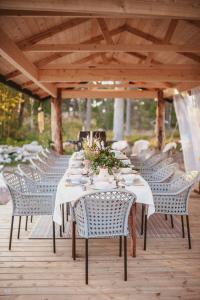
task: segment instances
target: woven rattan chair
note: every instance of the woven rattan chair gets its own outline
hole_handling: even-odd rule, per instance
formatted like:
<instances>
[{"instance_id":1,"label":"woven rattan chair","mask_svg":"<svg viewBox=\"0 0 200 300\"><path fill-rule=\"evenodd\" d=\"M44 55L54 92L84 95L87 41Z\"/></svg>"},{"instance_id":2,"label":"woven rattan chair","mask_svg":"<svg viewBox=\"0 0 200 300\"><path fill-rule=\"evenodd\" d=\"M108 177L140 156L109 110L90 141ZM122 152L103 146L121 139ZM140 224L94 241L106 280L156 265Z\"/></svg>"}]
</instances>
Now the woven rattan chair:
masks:
<instances>
[{"instance_id":1,"label":"woven rattan chair","mask_svg":"<svg viewBox=\"0 0 200 300\"><path fill-rule=\"evenodd\" d=\"M17 237L20 238L20 233L21 217L24 216L29 217L27 216L44 215L49 215L53 216L53 214L55 203L55 193L48 193L47 191L43 192L38 191L33 184L29 186L26 181L24 177L19 174L13 172L5 171L4 170L3 175L4 179L9 189L12 199L13 208L12 211L11 227L10 232L9 246L9 250L11 250L12 239L13 231L14 219L17 215L19 218L18 234ZM53 229L53 248L54 254L56 250L55 239L55 224L52 219Z\"/></svg>"},{"instance_id":2,"label":"woven rattan chair","mask_svg":"<svg viewBox=\"0 0 200 300\"><path fill-rule=\"evenodd\" d=\"M46 154L49 158L50 157L55 160L60 161L68 161L70 157L69 155L63 155L59 154L55 151L51 149L47 148L42 151L45 155Z\"/></svg>"},{"instance_id":3,"label":"woven rattan chair","mask_svg":"<svg viewBox=\"0 0 200 300\"><path fill-rule=\"evenodd\" d=\"M153 166L151 167L145 167L141 168L140 172L142 176L145 176L147 174L151 174L161 169L162 168L167 166L173 163L174 161L172 157L167 157L169 158L166 158L160 161Z\"/></svg>"},{"instance_id":4,"label":"woven rattan chair","mask_svg":"<svg viewBox=\"0 0 200 300\"><path fill-rule=\"evenodd\" d=\"M51 168L45 163L38 159L30 159L30 163L42 173L43 173L43 176L54 177L55 177L61 178L63 176L64 172L64 170L57 169L53 168Z\"/></svg>"},{"instance_id":5,"label":"woven rattan chair","mask_svg":"<svg viewBox=\"0 0 200 300\"><path fill-rule=\"evenodd\" d=\"M171 177L172 177L176 170L177 170L178 166L175 162L174 164L167 165L151 173L144 173L143 176L145 180L149 183L154 182L163 182L167 180Z\"/></svg>"},{"instance_id":6,"label":"woven rattan chair","mask_svg":"<svg viewBox=\"0 0 200 300\"><path fill-rule=\"evenodd\" d=\"M56 178L50 178L42 175L39 170L30 165L24 164L19 164L18 167L19 172L24 176L27 183L27 184L34 185L38 191L51 193L52 192L56 192L58 184L58 179ZM62 229L64 233L65 230L65 213L64 204L62 204L62 221L63 219L62 225ZM70 211L69 207L69 203L66 203L66 221L68 221L68 219ZM60 231L60 235L62 236L62 234Z\"/></svg>"},{"instance_id":7,"label":"woven rattan chair","mask_svg":"<svg viewBox=\"0 0 200 300\"><path fill-rule=\"evenodd\" d=\"M149 149L151 148L144 150L142 150L140 154L136 156L132 155L130 157L131 162L136 168L140 169L141 167L147 159L146 157L151 158L149 157L153 157L156 153L157 152L153 149Z\"/></svg>"},{"instance_id":8,"label":"woven rattan chair","mask_svg":"<svg viewBox=\"0 0 200 300\"><path fill-rule=\"evenodd\" d=\"M57 162L57 160L50 157L46 156L42 153L39 153L38 156L39 159L43 162L47 164L50 168L54 168L58 169L62 171L65 171L68 165L68 161L66 160L67 161L58 160Z\"/></svg>"},{"instance_id":9,"label":"woven rattan chair","mask_svg":"<svg viewBox=\"0 0 200 300\"><path fill-rule=\"evenodd\" d=\"M154 166L168 157L168 154L166 153L159 152L161 153L156 153L156 154L150 157L144 161L141 167L141 170L145 169L149 169L154 167Z\"/></svg>"},{"instance_id":10,"label":"woven rattan chair","mask_svg":"<svg viewBox=\"0 0 200 300\"><path fill-rule=\"evenodd\" d=\"M185 237L184 224L184 216L186 216L187 229L188 235L188 241L189 249L191 249L191 242L189 222L188 207L189 197L191 192L194 185L197 181L199 177L199 172L194 171L192 172L186 173L176 178L172 181L168 183L152 183L151 186L154 198L155 209L155 213L163 214L168 215L177 215L181 216L182 228L182 234L183 238ZM144 236L144 250L146 250L147 230L147 215L145 215Z\"/></svg>"},{"instance_id":11,"label":"woven rattan chair","mask_svg":"<svg viewBox=\"0 0 200 300\"><path fill-rule=\"evenodd\" d=\"M124 280L127 281L127 235L129 234L128 227L128 218L130 209L132 205L135 201L135 195L127 191L121 190L113 190L109 191L103 191L92 193L80 198L74 205L73 210L74 217L77 227L78 232L81 237L85 238L85 251L86 255L85 276L85 281L88 285L88 239L93 238L124 237ZM75 246L74 244L74 251L73 256L75 260L76 255ZM75 229L72 231L75 232Z\"/></svg>"}]
</instances>

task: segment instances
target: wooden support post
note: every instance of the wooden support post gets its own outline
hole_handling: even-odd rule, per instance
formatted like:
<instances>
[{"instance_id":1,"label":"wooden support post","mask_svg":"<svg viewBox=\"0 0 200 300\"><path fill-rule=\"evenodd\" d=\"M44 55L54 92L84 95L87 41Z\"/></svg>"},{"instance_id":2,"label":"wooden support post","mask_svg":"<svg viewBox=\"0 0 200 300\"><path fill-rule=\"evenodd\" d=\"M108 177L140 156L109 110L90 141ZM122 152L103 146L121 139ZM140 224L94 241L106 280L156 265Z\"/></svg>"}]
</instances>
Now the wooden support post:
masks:
<instances>
[{"instance_id":1,"label":"wooden support post","mask_svg":"<svg viewBox=\"0 0 200 300\"><path fill-rule=\"evenodd\" d=\"M132 101L131 99L127 99L126 102L126 128L125 132L126 136L130 136L131 134L131 103L132 105L131 101Z\"/></svg>"},{"instance_id":2,"label":"wooden support post","mask_svg":"<svg viewBox=\"0 0 200 300\"><path fill-rule=\"evenodd\" d=\"M159 150L162 150L164 146L165 136L165 101L163 98L163 92L164 91L160 90L158 92L158 98L156 116L156 130L157 146Z\"/></svg>"},{"instance_id":3,"label":"wooden support post","mask_svg":"<svg viewBox=\"0 0 200 300\"><path fill-rule=\"evenodd\" d=\"M61 106L62 102L61 95L61 89L57 89L57 96L56 98L52 98L52 121L51 119L52 133L53 141L55 146L55 150L60 154L63 154L63 149L62 130L62 110Z\"/></svg>"}]
</instances>

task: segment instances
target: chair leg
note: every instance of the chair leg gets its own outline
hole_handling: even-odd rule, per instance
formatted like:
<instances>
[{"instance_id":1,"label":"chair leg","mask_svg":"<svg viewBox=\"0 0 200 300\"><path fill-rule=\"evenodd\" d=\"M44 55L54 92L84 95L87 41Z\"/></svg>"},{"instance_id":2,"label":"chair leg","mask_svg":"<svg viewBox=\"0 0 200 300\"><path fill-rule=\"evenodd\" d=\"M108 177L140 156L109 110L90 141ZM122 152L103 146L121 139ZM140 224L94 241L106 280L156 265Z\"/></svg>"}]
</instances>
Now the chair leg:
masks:
<instances>
[{"instance_id":1,"label":"chair leg","mask_svg":"<svg viewBox=\"0 0 200 300\"><path fill-rule=\"evenodd\" d=\"M65 231L65 224L64 211L64 204L62 204L62 226L63 234Z\"/></svg>"},{"instance_id":2,"label":"chair leg","mask_svg":"<svg viewBox=\"0 0 200 300\"><path fill-rule=\"evenodd\" d=\"M25 231L29 230L28 229L28 216L26 216Z\"/></svg>"},{"instance_id":3,"label":"chair leg","mask_svg":"<svg viewBox=\"0 0 200 300\"><path fill-rule=\"evenodd\" d=\"M184 219L182 214L181 216L182 230L182 237L185 238L185 234L184 223Z\"/></svg>"},{"instance_id":4,"label":"chair leg","mask_svg":"<svg viewBox=\"0 0 200 300\"><path fill-rule=\"evenodd\" d=\"M128 237L124 236L124 281L127 281L127 238Z\"/></svg>"},{"instance_id":5,"label":"chair leg","mask_svg":"<svg viewBox=\"0 0 200 300\"><path fill-rule=\"evenodd\" d=\"M147 216L145 213L145 217L144 232L144 249L146 252L147 238Z\"/></svg>"},{"instance_id":6,"label":"chair leg","mask_svg":"<svg viewBox=\"0 0 200 300\"><path fill-rule=\"evenodd\" d=\"M76 224L73 220L72 227L72 256L73 260L76 260Z\"/></svg>"},{"instance_id":7,"label":"chair leg","mask_svg":"<svg viewBox=\"0 0 200 300\"><path fill-rule=\"evenodd\" d=\"M187 214L186 217L187 228L188 236L188 243L189 249L193 248L191 247L191 243L190 228L189 221L189 217Z\"/></svg>"},{"instance_id":8,"label":"chair leg","mask_svg":"<svg viewBox=\"0 0 200 300\"><path fill-rule=\"evenodd\" d=\"M143 235L144 227L144 218L145 206L146 205L142 204L142 210L141 223L141 235Z\"/></svg>"},{"instance_id":9,"label":"chair leg","mask_svg":"<svg viewBox=\"0 0 200 300\"><path fill-rule=\"evenodd\" d=\"M52 227L53 231L52 229L53 233L53 253L56 253L56 248L55 235L55 223L52 219Z\"/></svg>"},{"instance_id":10,"label":"chair leg","mask_svg":"<svg viewBox=\"0 0 200 300\"><path fill-rule=\"evenodd\" d=\"M58 226L60 227L60 237L62 237L62 225Z\"/></svg>"},{"instance_id":11,"label":"chair leg","mask_svg":"<svg viewBox=\"0 0 200 300\"><path fill-rule=\"evenodd\" d=\"M14 216L12 216L11 223L10 233L9 244L9 250L11 250L12 238L13 230L14 220Z\"/></svg>"},{"instance_id":12,"label":"chair leg","mask_svg":"<svg viewBox=\"0 0 200 300\"><path fill-rule=\"evenodd\" d=\"M169 219L167 218L167 214L165 214L165 220Z\"/></svg>"},{"instance_id":13,"label":"chair leg","mask_svg":"<svg viewBox=\"0 0 200 300\"><path fill-rule=\"evenodd\" d=\"M69 215L69 205L70 204L66 203L66 219L67 223L68 221L69 217L68 219Z\"/></svg>"},{"instance_id":14,"label":"chair leg","mask_svg":"<svg viewBox=\"0 0 200 300\"><path fill-rule=\"evenodd\" d=\"M171 226L173 229L174 227L173 216L171 215L170 214Z\"/></svg>"},{"instance_id":15,"label":"chair leg","mask_svg":"<svg viewBox=\"0 0 200 300\"><path fill-rule=\"evenodd\" d=\"M119 239L119 257L123 256L122 255L122 236L120 236Z\"/></svg>"},{"instance_id":16,"label":"chair leg","mask_svg":"<svg viewBox=\"0 0 200 300\"><path fill-rule=\"evenodd\" d=\"M88 283L88 239L85 239L85 282L87 286Z\"/></svg>"},{"instance_id":17,"label":"chair leg","mask_svg":"<svg viewBox=\"0 0 200 300\"><path fill-rule=\"evenodd\" d=\"M33 216L31 216L31 224L33 221Z\"/></svg>"},{"instance_id":18,"label":"chair leg","mask_svg":"<svg viewBox=\"0 0 200 300\"><path fill-rule=\"evenodd\" d=\"M18 228L18 232L17 239L21 238L20 237L21 221L21 216L19 216L19 221Z\"/></svg>"}]
</instances>

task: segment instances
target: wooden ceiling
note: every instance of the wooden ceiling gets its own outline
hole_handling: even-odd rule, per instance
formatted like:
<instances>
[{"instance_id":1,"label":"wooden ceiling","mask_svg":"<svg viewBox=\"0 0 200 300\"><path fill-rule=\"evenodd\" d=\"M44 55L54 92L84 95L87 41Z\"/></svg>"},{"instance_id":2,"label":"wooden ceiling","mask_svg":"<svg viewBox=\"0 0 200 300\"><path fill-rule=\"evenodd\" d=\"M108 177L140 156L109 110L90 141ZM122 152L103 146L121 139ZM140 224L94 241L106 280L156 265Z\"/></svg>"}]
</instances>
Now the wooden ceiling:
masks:
<instances>
[{"instance_id":1,"label":"wooden ceiling","mask_svg":"<svg viewBox=\"0 0 200 300\"><path fill-rule=\"evenodd\" d=\"M96 0L74 1L50 1L0 0L0 73L6 80L10 80L24 88L28 89L41 98L45 98L49 95L55 97L58 88L65 89L64 97L109 97L150 98L155 98L158 89L162 89L167 96L171 96L175 88L181 91L188 90L200 84L200 0L182 0L142 1L127 0L115 1L110 0L102 1ZM114 85L107 83L102 86L101 81L115 81Z\"/></svg>"}]
</instances>

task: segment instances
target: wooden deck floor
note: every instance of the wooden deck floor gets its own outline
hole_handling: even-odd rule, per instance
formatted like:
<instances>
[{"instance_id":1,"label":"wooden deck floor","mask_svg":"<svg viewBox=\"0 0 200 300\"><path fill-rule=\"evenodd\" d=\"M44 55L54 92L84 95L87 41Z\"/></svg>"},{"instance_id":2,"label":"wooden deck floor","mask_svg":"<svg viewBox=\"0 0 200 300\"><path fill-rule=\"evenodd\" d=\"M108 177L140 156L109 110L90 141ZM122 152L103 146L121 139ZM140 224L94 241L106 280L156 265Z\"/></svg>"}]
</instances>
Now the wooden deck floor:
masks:
<instances>
[{"instance_id":1,"label":"wooden deck floor","mask_svg":"<svg viewBox=\"0 0 200 300\"><path fill-rule=\"evenodd\" d=\"M193 194L190 203L191 209L191 217L190 221L193 240L192 241L192 250L188 250L187 245L187 240L182 238L178 239L173 238L159 239L149 239L147 252L142 251L142 240L138 240L137 249L137 258L128 258L128 282L123 282L123 259L118 257L118 245L116 240L94 240L90 242L89 255L89 285L85 287L84 280L84 255L83 240L78 240L77 248L79 257L75 263L71 258L71 240L57 240L57 254L52 254L52 244L51 240L28 240L28 233L22 231L21 240L16 240L16 229L14 233L13 249L10 253L8 250L8 241L10 222L11 205L4 206L0 206L0 299L25 300L94 300L121 300L125 299L134 300L147 300L158 299L173 300L177 299L200 300L200 199L198 195Z\"/></svg>"}]
</instances>

